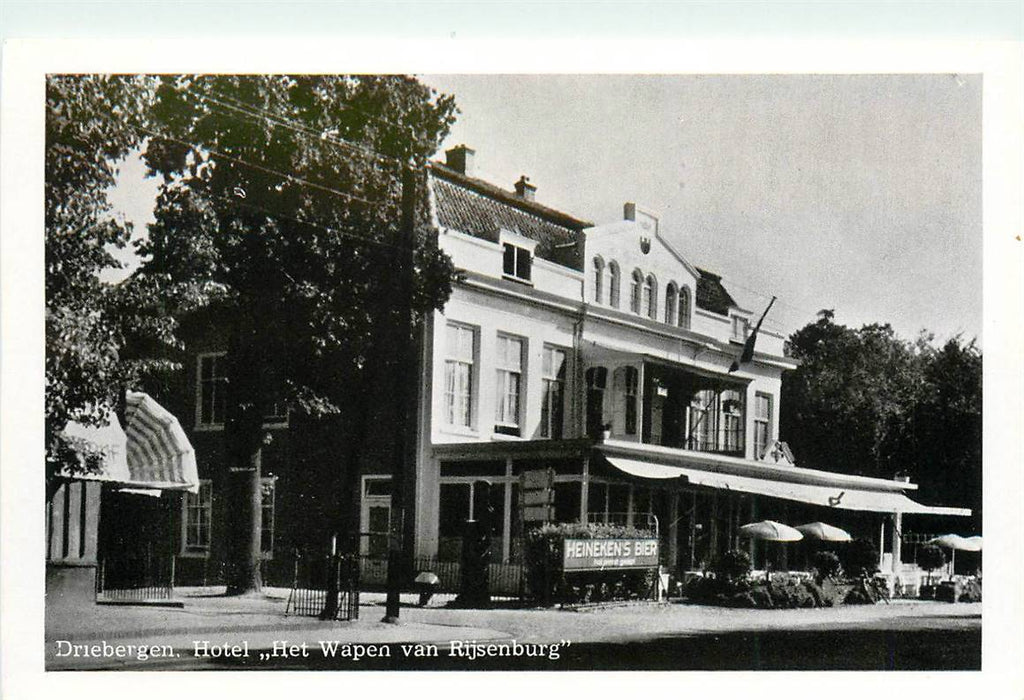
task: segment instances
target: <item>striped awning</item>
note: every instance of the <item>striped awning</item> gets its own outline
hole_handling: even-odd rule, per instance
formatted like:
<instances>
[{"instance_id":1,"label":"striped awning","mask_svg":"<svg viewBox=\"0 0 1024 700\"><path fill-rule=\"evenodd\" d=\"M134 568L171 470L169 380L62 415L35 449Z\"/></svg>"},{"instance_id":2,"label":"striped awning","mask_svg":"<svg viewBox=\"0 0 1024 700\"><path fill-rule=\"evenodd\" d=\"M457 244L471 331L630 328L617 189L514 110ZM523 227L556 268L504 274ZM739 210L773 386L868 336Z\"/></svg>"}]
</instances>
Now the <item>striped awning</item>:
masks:
<instances>
[{"instance_id":1,"label":"striped awning","mask_svg":"<svg viewBox=\"0 0 1024 700\"><path fill-rule=\"evenodd\" d=\"M93 427L71 422L65 430L65 436L73 442L85 442L90 452L100 455L101 469L85 474L74 474L75 478L112 482L131 489L198 491L199 481L194 449L177 419L150 396L142 392L128 391L126 395L125 428L121 426L117 416L112 412L107 426Z\"/></svg>"}]
</instances>

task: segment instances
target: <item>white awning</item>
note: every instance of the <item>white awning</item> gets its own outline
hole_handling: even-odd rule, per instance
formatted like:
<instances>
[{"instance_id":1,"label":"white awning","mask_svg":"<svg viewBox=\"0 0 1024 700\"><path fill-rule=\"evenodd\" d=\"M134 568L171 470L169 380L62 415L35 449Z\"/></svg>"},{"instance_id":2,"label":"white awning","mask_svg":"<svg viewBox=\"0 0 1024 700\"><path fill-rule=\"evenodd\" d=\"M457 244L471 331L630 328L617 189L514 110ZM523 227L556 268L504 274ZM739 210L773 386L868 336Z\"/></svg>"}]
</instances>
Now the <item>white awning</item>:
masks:
<instances>
[{"instance_id":1,"label":"white awning","mask_svg":"<svg viewBox=\"0 0 1024 700\"><path fill-rule=\"evenodd\" d=\"M685 479L689 484L711 488L766 496L844 510L896 513L969 516L971 509L926 506L897 491L874 491L838 486L834 487L796 483L729 474L605 455L608 462L621 471L632 476L648 479L664 480L669 479Z\"/></svg>"},{"instance_id":2,"label":"white awning","mask_svg":"<svg viewBox=\"0 0 1024 700\"><path fill-rule=\"evenodd\" d=\"M86 450L99 455L101 466L98 471L81 474L67 474L76 478L110 482L133 489L198 491L199 482L194 450L176 418L145 393L127 391L125 417L127 428L123 430L115 413L110 413L108 424L100 427L87 426L74 422L69 423L63 434L72 442L81 442Z\"/></svg>"}]
</instances>

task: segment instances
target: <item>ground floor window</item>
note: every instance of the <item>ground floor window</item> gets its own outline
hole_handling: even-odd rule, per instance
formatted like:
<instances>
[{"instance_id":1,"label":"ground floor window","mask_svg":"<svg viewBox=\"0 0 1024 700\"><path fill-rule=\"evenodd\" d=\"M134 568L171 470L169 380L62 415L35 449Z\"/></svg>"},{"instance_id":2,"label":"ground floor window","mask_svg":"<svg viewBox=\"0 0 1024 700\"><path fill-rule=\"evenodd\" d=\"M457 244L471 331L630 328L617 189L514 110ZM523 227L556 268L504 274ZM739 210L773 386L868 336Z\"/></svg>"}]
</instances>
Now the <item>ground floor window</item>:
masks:
<instances>
[{"instance_id":1,"label":"ground floor window","mask_svg":"<svg viewBox=\"0 0 1024 700\"><path fill-rule=\"evenodd\" d=\"M491 561L501 562L506 556L505 539L508 527L505 509L506 489L510 485L502 482L496 483L478 480L469 481L441 483L440 489L438 544L438 559L444 561L460 561L469 521L486 523L491 537Z\"/></svg>"},{"instance_id":2,"label":"ground floor window","mask_svg":"<svg viewBox=\"0 0 1024 700\"><path fill-rule=\"evenodd\" d=\"M182 553L201 556L206 556L209 552L211 543L213 491L212 480L201 480L197 493L186 492L183 502L183 530Z\"/></svg>"},{"instance_id":3,"label":"ground floor window","mask_svg":"<svg viewBox=\"0 0 1024 700\"><path fill-rule=\"evenodd\" d=\"M276 477L261 478L261 553L264 558L272 558L274 549L275 513Z\"/></svg>"}]
</instances>

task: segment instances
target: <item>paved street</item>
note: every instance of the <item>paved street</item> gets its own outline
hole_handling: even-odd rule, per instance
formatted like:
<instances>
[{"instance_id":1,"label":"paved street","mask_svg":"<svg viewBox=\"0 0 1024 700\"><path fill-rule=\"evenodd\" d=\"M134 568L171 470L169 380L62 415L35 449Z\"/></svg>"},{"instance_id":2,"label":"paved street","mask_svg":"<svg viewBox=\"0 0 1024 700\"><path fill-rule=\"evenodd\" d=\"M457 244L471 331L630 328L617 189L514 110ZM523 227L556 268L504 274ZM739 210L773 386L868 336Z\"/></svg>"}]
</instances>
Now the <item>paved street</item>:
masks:
<instances>
[{"instance_id":1,"label":"paved street","mask_svg":"<svg viewBox=\"0 0 1024 700\"><path fill-rule=\"evenodd\" d=\"M462 610L413 607L413 595L404 600L400 625L383 624L383 596L364 594L358 622L330 622L283 616L286 591L274 590L252 598L226 598L206 589L183 589L180 609L94 606L73 616L54 605L47 618L47 668L51 670L163 669L525 670L908 669L980 669L981 605L907 601L884 605L792 610L741 610L671 603L622 605L571 610ZM157 648L139 659L139 645Z\"/></svg>"}]
</instances>

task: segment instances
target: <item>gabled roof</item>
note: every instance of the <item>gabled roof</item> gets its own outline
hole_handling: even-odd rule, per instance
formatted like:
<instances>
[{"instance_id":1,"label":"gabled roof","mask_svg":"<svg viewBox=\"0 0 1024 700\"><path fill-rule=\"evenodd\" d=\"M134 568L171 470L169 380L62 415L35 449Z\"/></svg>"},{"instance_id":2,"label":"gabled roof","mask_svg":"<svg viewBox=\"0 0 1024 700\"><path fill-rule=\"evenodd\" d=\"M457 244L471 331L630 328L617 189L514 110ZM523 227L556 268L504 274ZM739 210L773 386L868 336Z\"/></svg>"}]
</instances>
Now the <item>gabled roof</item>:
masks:
<instances>
[{"instance_id":1,"label":"gabled roof","mask_svg":"<svg viewBox=\"0 0 1024 700\"><path fill-rule=\"evenodd\" d=\"M580 241L581 231L593 224L531 201L523 200L516 195L486 182L463 175L437 162L430 164L437 219L441 226L494 242L499 242L499 233L502 229L519 234L537 242L535 256L581 271L583 267Z\"/></svg>"},{"instance_id":2,"label":"gabled roof","mask_svg":"<svg viewBox=\"0 0 1024 700\"><path fill-rule=\"evenodd\" d=\"M696 268L700 275L697 282L696 299L696 305L700 308L722 315L728 315L729 308L738 306L721 282L721 276L700 268Z\"/></svg>"}]
</instances>

